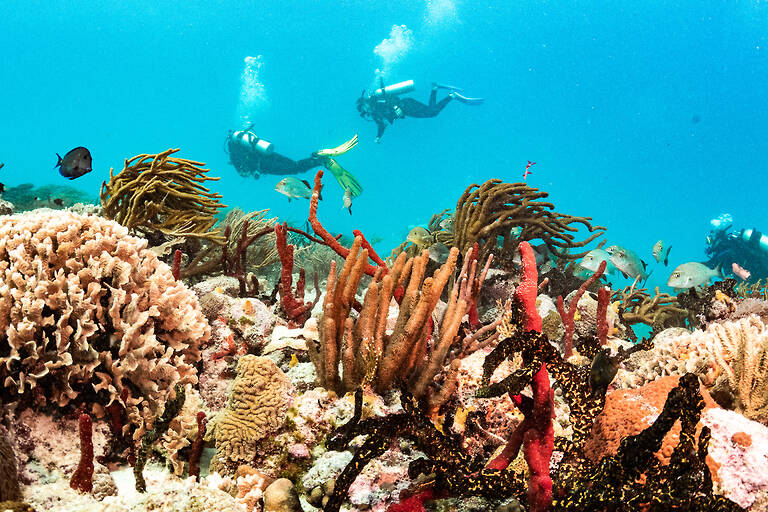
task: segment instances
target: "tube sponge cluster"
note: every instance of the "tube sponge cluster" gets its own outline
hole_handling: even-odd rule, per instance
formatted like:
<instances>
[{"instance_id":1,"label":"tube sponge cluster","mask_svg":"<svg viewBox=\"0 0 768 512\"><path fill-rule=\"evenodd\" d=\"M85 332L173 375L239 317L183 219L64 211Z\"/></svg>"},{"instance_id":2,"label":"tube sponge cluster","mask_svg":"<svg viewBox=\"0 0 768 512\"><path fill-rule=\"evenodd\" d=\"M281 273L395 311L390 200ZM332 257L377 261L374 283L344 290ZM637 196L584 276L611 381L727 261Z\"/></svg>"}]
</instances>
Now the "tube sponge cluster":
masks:
<instances>
[{"instance_id":1,"label":"tube sponge cluster","mask_svg":"<svg viewBox=\"0 0 768 512\"><path fill-rule=\"evenodd\" d=\"M148 250L146 240L128 235L127 228L103 218L58 211L39 212L5 217L0 227L0 383L3 400L32 399L38 407L51 402L62 407L75 400L106 405L119 398L124 388L129 387L132 398L154 410L165 402L174 385L197 382L195 364L200 358L199 346L210 337L210 329L199 308L196 296L173 277L171 269Z\"/></svg>"}]
</instances>

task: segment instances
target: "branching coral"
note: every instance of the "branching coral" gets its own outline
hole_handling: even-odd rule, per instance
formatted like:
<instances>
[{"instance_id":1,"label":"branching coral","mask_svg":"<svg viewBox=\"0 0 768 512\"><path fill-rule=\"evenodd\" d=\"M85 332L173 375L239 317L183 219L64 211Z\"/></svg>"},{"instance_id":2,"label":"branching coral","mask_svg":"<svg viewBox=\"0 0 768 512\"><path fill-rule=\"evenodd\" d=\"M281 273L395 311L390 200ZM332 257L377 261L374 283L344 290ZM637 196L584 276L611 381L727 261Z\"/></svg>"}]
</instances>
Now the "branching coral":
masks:
<instances>
[{"instance_id":1,"label":"branching coral","mask_svg":"<svg viewBox=\"0 0 768 512\"><path fill-rule=\"evenodd\" d=\"M613 293L613 300L619 302L619 317L622 323L628 327L638 323L646 324L656 330L672 327L684 327L689 314L688 310L682 307L674 296L664 293L660 293L657 286L653 296L649 295L645 288L636 288L634 284ZM632 332L630 328L628 332Z\"/></svg>"},{"instance_id":2,"label":"branching coral","mask_svg":"<svg viewBox=\"0 0 768 512\"><path fill-rule=\"evenodd\" d=\"M162 405L175 383L196 383L195 363L200 359L199 345L208 339L211 330L199 309L196 296L172 276L170 268L148 250L146 240L130 236L126 227L98 217L58 212L49 212L6 217L0 227L0 364L4 401L22 398L41 406L49 402L64 406L73 401L106 405L119 398L123 390L130 387L133 406L143 408L150 415Z\"/></svg>"},{"instance_id":3,"label":"branching coral","mask_svg":"<svg viewBox=\"0 0 768 512\"><path fill-rule=\"evenodd\" d=\"M166 402L162 415L155 422L152 429L147 432L142 438L141 442L141 446L138 452L133 470L135 481L135 487L138 492L146 492L146 483L143 477L143 469L152 446L168 429L172 420L175 418L184 405L185 399L185 392L183 386L177 384L174 389L175 396Z\"/></svg>"},{"instance_id":4,"label":"branching coral","mask_svg":"<svg viewBox=\"0 0 768 512\"><path fill-rule=\"evenodd\" d=\"M303 302L305 290L305 272L302 267L296 287L295 295L292 288L294 257L294 246L287 243L287 225L278 225L274 227L277 249L282 266L279 286L281 306L288 319L302 325L310 316L312 309L320 298L320 291L318 287L317 273L314 274L316 296L313 302Z\"/></svg>"},{"instance_id":5,"label":"branching coral","mask_svg":"<svg viewBox=\"0 0 768 512\"><path fill-rule=\"evenodd\" d=\"M569 254L568 250L583 247L602 234L604 227L592 226L590 217L577 217L552 211L554 204L538 200L548 197L547 192L542 192L523 183L504 183L500 180L492 179L481 185L473 184L469 186L458 200L453 220L454 237L451 244L464 252L476 242L481 244L481 254L488 254L497 248L499 238L503 239L503 251L511 250L517 241L528 241L540 238L550 251L558 257L573 259L581 257L585 253ZM576 242L574 233L578 231L577 225L581 225L591 233L587 238ZM512 228L519 228L520 232L516 237L511 234Z\"/></svg>"},{"instance_id":6,"label":"branching coral","mask_svg":"<svg viewBox=\"0 0 768 512\"><path fill-rule=\"evenodd\" d=\"M240 464L251 464L256 452L257 442L281 426L288 408L291 385L290 381L271 359L249 355L240 358L237 369L237 376L233 384L227 407L210 422L205 440L216 440L216 455L211 459L210 469L225 474L232 474Z\"/></svg>"},{"instance_id":7,"label":"branching coral","mask_svg":"<svg viewBox=\"0 0 768 512\"><path fill-rule=\"evenodd\" d=\"M365 294L359 317L355 320L349 316L360 280L367 266L368 250L361 249L362 239L357 236L341 271L337 276L334 264L328 278L322 316L319 323L320 337L318 344L308 344L310 356L317 370L318 380L322 386L339 392L354 389L365 381L373 384L379 392L384 392L398 382L404 385L418 398L423 398L434 407L445 401L450 394L458 368L454 364L449 370L442 391L436 392L431 386L435 377L443 368L447 354L457 336L459 326L484 278L487 267L477 275L477 260L467 257L450 295L440 329L433 343L428 343L433 334L432 314L446 285L453 273L458 256L458 249L452 250L446 263L431 277L424 278L428 255L426 251L417 258L407 259L404 252L399 256L387 275L382 278L380 271L376 273ZM389 336L385 332L391 301L399 286L405 286L394 330ZM342 364L342 376L338 372L339 360Z\"/></svg>"},{"instance_id":8,"label":"branching coral","mask_svg":"<svg viewBox=\"0 0 768 512\"><path fill-rule=\"evenodd\" d=\"M223 206L219 201L221 195L209 191L202 183L219 180L206 175L209 170L201 167L204 163L172 157L180 149L170 149L155 155L142 154L125 161L124 169L116 175L111 168L109 183L104 182L101 189L101 201L103 208L103 215L131 229L145 234L157 231L173 237L198 237L220 243L225 242L221 232L213 227L216 222L215 216Z\"/></svg>"}]
</instances>

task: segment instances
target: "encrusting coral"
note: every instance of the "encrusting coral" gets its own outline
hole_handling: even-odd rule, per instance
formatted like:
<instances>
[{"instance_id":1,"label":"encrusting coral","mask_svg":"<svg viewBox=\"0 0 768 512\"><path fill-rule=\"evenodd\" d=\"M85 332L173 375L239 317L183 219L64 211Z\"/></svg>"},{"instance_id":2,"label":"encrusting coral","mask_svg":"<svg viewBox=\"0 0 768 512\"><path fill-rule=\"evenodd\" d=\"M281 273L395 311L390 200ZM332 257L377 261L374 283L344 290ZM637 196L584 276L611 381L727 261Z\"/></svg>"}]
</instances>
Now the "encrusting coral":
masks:
<instances>
[{"instance_id":1,"label":"encrusting coral","mask_svg":"<svg viewBox=\"0 0 768 512\"><path fill-rule=\"evenodd\" d=\"M270 358L245 355L238 362L237 373L226 408L209 423L206 440L216 440L216 455L211 459L210 470L224 474L232 474L240 464L250 464L256 454L257 442L282 425L290 402L291 382Z\"/></svg>"},{"instance_id":2,"label":"encrusting coral","mask_svg":"<svg viewBox=\"0 0 768 512\"><path fill-rule=\"evenodd\" d=\"M196 296L172 276L170 268L147 249L147 241L128 235L128 229L114 222L97 217L58 212L39 212L5 218L0 229L0 374L4 389L2 401L24 399L39 406L52 403L62 407L73 401L104 406L121 399L122 390L129 387L133 406L144 410L145 415L153 415L176 383L196 383L197 377L194 365L200 358L200 345L208 340L210 329L199 308Z\"/></svg>"},{"instance_id":3,"label":"encrusting coral","mask_svg":"<svg viewBox=\"0 0 768 512\"><path fill-rule=\"evenodd\" d=\"M133 230L146 234L155 231L174 237L197 237L223 244L224 238L220 230L212 228L217 221L215 216L224 205L219 202L220 194L210 192L202 183L219 180L205 175L210 170L201 168L204 163L172 157L180 149L170 149L155 155L142 154L125 161L124 169L116 175L110 168L110 181L102 184L100 196L104 215Z\"/></svg>"},{"instance_id":4,"label":"encrusting coral","mask_svg":"<svg viewBox=\"0 0 768 512\"><path fill-rule=\"evenodd\" d=\"M480 243L482 254L488 254L497 248L499 236L503 239L502 252L510 253L518 241L542 240L549 250L556 256L569 259L577 259L585 253L569 254L567 250L583 247L602 234L604 227L592 226L590 217L578 217L551 211L555 208L553 204L538 200L548 197L548 193L542 192L523 183L505 183L497 179L491 179L481 185L473 184L469 186L458 200L453 220L453 231L452 245L464 252L476 242ZM592 233L585 240L576 241L573 233L578 231L578 223ZM514 228L519 228L520 232L516 237L511 233Z\"/></svg>"}]
</instances>

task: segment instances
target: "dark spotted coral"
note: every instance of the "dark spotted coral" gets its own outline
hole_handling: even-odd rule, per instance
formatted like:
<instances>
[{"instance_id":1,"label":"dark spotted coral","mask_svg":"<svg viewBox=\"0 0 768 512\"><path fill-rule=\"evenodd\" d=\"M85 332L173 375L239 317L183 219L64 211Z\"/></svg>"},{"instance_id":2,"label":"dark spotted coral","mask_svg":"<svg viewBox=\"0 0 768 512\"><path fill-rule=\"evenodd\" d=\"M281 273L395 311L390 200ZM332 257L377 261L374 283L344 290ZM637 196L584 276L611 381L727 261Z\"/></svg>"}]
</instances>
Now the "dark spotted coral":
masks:
<instances>
[{"instance_id":1,"label":"dark spotted coral","mask_svg":"<svg viewBox=\"0 0 768 512\"><path fill-rule=\"evenodd\" d=\"M482 460L470 457L454 437L440 432L428 418L421 412L415 399L407 393L402 393L401 400L404 412L386 416L361 419L363 391L359 389L355 395L355 411L352 419L332 433L327 442L328 448L332 450L345 450L350 441L360 435L368 435L361 447L357 449L351 461L336 479L333 493L324 508L324 512L338 512L347 495L349 488L366 464L386 451L392 439L399 437L412 440L416 447L427 456L416 460L409 465L409 475L413 478L420 474L435 474L434 487L438 490L445 490L454 495L463 496L479 495L491 498L510 495L523 499L525 488L523 477L510 469L500 470L482 469Z\"/></svg>"},{"instance_id":2,"label":"dark spotted coral","mask_svg":"<svg viewBox=\"0 0 768 512\"><path fill-rule=\"evenodd\" d=\"M686 374L669 394L661 413L654 423L638 435L623 439L616 455L604 457L596 466L584 461L561 479L554 503L555 510L570 511L590 510L623 511L639 510L662 511L674 510L706 512L744 510L724 497L713 495L711 475L705 462L710 434L708 427L703 428L696 447L694 442L695 428L703 408L703 400L700 393L698 378L692 374ZM661 466L653 454L660 449L663 439L679 418L682 427L679 441L667 466Z\"/></svg>"}]
</instances>

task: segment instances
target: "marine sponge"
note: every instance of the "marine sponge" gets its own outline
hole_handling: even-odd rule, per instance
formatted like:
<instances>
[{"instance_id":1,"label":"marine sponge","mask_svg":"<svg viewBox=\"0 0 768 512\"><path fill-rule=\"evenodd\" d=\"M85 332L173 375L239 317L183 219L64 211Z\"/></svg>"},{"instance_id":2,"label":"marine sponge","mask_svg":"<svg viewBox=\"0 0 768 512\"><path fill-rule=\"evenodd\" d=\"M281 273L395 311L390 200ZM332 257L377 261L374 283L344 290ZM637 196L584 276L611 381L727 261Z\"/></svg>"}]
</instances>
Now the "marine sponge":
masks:
<instances>
[{"instance_id":1,"label":"marine sponge","mask_svg":"<svg viewBox=\"0 0 768 512\"><path fill-rule=\"evenodd\" d=\"M8 501L19 500L22 496L19 484L18 474L16 462L16 457L11 442L1 429L0 432L0 501Z\"/></svg>"},{"instance_id":2,"label":"marine sponge","mask_svg":"<svg viewBox=\"0 0 768 512\"><path fill-rule=\"evenodd\" d=\"M0 227L0 380L4 389L1 400L33 399L38 407L51 402L63 407L73 400L95 402L106 405L118 399L124 387L130 387L134 403L156 412L176 383L196 383L195 363L200 357L199 346L210 337L210 329L199 308L195 295L173 277L169 268L147 249L147 241L130 235L125 227L99 217L49 211L6 217Z\"/></svg>"},{"instance_id":3,"label":"marine sponge","mask_svg":"<svg viewBox=\"0 0 768 512\"><path fill-rule=\"evenodd\" d=\"M250 463L256 454L257 442L282 426L289 405L292 386L288 378L270 358L245 355L238 361L237 376L234 381L227 407L212 420L205 440L215 439L217 454L211 459L210 470L229 474L234 472L238 465Z\"/></svg>"}]
</instances>

